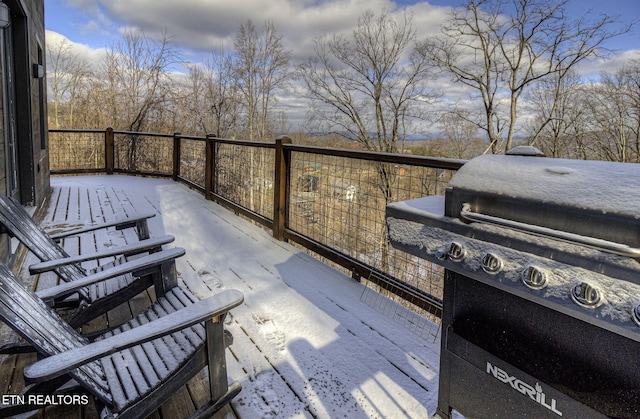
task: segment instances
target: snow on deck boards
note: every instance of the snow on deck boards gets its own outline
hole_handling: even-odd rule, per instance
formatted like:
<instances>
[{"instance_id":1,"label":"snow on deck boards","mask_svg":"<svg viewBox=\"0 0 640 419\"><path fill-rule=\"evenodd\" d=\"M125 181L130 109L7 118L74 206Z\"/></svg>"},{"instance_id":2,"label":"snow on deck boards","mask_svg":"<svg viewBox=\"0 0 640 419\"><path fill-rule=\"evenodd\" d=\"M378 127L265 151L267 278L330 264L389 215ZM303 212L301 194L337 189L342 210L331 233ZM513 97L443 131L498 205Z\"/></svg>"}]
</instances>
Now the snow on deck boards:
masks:
<instances>
[{"instance_id":1,"label":"snow on deck boards","mask_svg":"<svg viewBox=\"0 0 640 419\"><path fill-rule=\"evenodd\" d=\"M235 414L240 418L357 417L424 418L433 415L436 408L439 341L417 333L401 325L379 309L361 301L364 286L288 244L274 240L269 233L210 201L183 185L172 181L119 176L52 177L52 199L43 224L59 225L96 221L126 214L156 212L157 216L149 220L151 236L174 235L177 239L171 246L186 248L186 255L177 261L180 279L197 295L203 297L224 289L237 289L244 293L246 302L231 311L225 323L235 338L227 353L228 375L242 384L244 390L231 402ZM162 417L180 417L180 405L203 399L197 392L209 391L197 381L176 395L163 409ZM114 246L129 240L120 232L103 232L92 240L65 243L77 252L92 247ZM136 297L136 305L144 306L153 295ZM434 335L438 326L432 325Z\"/></svg>"}]
</instances>

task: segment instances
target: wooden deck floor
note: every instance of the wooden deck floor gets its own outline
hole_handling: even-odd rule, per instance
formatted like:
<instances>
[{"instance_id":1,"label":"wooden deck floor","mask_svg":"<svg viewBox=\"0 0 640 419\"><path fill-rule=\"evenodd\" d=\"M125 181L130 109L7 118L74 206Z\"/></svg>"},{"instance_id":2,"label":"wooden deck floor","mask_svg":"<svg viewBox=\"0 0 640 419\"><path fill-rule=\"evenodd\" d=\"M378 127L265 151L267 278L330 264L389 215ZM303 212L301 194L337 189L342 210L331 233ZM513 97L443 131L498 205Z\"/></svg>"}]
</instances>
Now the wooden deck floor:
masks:
<instances>
[{"instance_id":1,"label":"wooden deck floor","mask_svg":"<svg viewBox=\"0 0 640 419\"><path fill-rule=\"evenodd\" d=\"M233 333L234 342L227 354L229 375L243 384L243 391L219 417L423 417L434 412L437 386L437 326L427 322L421 326L421 334L398 325L395 314L381 313L380 305L366 303L361 285L285 243L277 242L266 232L174 182L115 176L52 178L52 196L40 217L43 225L61 229L132 213L154 211L158 214L150 223L153 236L168 234L176 236L175 246L185 247L187 255L178 262L179 277L196 295L205 296L224 288L238 288L245 294L245 303L228 315L227 328ZM184 418L207 398L208 386L202 372L150 417L163 418ZM133 232L103 231L63 242L70 254L131 242ZM14 394L23 387L21 368L35 359L35 355L0 356L0 394ZM136 314L155 298L151 289L83 328L84 333ZM36 412L26 417L58 418L93 418L98 416L91 404L87 406L56 406ZM19 275L36 289L47 288L58 281L51 273L30 277L25 268L37 260L27 253ZM0 333L2 341L14 339L5 327ZM305 304L305 319L299 319L300 304ZM358 306L360 311L354 315L351 305ZM384 374L386 368L392 369L395 374ZM309 339L307 333L313 333L314 339Z\"/></svg>"}]
</instances>

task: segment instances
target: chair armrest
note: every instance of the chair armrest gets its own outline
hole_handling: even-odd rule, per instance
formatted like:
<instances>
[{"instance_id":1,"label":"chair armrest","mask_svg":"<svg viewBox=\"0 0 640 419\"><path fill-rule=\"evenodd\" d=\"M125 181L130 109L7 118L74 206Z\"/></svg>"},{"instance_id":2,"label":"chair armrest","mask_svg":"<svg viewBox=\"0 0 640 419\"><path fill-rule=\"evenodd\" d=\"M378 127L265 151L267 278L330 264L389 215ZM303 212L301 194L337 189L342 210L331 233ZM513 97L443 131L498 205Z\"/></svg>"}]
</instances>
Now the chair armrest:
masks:
<instances>
[{"instance_id":1,"label":"chair armrest","mask_svg":"<svg viewBox=\"0 0 640 419\"><path fill-rule=\"evenodd\" d=\"M68 282L36 292L37 296L46 301L58 299L66 297L74 293L79 289L95 283L99 282L125 274L141 271L159 266L164 263L172 261L186 253L181 247L153 253L134 259L85 277L81 279Z\"/></svg>"},{"instance_id":2,"label":"chair armrest","mask_svg":"<svg viewBox=\"0 0 640 419\"><path fill-rule=\"evenodd\" d=\"M223 315L243 302L244 298L243 294L237 290L228 290L148 323L136 327L102 340L52 356L46 358L26 367L23 372L26 378L35 382L42 382L52 379L90 362L112 354L118 351L179 331L196 324Z\"/></svg>"},{"instance_id":3,"label":"chair armrest","mask_svg":"<svg viewBox=\"0 0 640 419\"><path fill-rule=\"evenodd\" d=\"M173 242L176 239L172 236L167 235L156 238L147 239L131 244L120 246L115 246L107 249L92 253L37 263L29 266L29 270L32 275L53 270L61 266L108 257L122 255L126 256L133 255L149 251L160 247L165 244Z\"/></svg>"},{"instance_id":4,"label":"chair armrest","mask_svg":"<svg viewBox=\"0 0 640 419\"><path fill-rule=\"evenodd\" d=\"M135 226L137 222L143 221L156 216L156 213L145 213L141 214L138 214L132 217L115 219L108 222L87 225L77 229L60 233L50 234L49 235L52 239L57 241L63 238L110 227L116 227L116 229L121 229Z\"/></svg>"}]
</instances>

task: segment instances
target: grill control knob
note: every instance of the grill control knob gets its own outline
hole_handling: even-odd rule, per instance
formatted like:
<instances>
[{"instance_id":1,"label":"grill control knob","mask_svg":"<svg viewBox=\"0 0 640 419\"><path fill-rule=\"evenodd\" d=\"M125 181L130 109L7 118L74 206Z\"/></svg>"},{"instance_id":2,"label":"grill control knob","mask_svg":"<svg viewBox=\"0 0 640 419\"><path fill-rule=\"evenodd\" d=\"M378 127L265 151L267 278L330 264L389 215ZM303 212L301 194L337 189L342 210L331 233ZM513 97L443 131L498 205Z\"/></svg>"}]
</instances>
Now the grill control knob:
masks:
<instances>
[{"instance_id":1,"label":"grill control knob","mask_svg":"<svg viewBox=\"0 0 640 419\"><path fill-rule=\"evenodd\" d=\"M533 266L529 266L523 270L522 275L522 280L525 285L530 288L537 290L543 289L547 284L547 279L546 275L543 271L538 268Z\"/></svg>"},{"instance_id":2,"label":"grill control knob","mask_svg":"<svg viewBox=\"0 0 640 419\"><path fill-rule=\"evenodd\" d=\"M584 282L578 284L573 288L571 296L574 301L579 305L588 308L594 308L600 304L601 298L600 292L595 288L588 284Z\"/></svg>"},{"instance_id":3,"label":"grill control knob","mask_svg":"<svg viewBox=\"0 0 640 419\"><path fill-rule=\"evenodd\" d=\"M482 267L484 271L490 274L495 274L501 271L503 264L502 260L497 256L491 253L487 253L482 260Z\"/></svg>"},{"instance_id":4,"label":"grill control knob","mask_svg":"<svg viewBox=\"0 0 640 419\"><path fill-rule=\"evenodd\" d=\"M456 261L457 262L463 260L466 254L466 252L464 248L461 244L456 242L452 242L449 246L447 255L452 261Z\"/></svg>"},{"instance_id":5,"label":"grill control knob","mask_svg":"<svg viewBox=\"0 0 640 419\"><path fill-rule=\"evenodd\" d=\"M435 253L435 257L439 260L444 260L448 258L455 262L458 262L464 259L466 252L464 248L461 244L456 242L451 242L449 246L438 249Z\"/></svg>"}]
</instances>

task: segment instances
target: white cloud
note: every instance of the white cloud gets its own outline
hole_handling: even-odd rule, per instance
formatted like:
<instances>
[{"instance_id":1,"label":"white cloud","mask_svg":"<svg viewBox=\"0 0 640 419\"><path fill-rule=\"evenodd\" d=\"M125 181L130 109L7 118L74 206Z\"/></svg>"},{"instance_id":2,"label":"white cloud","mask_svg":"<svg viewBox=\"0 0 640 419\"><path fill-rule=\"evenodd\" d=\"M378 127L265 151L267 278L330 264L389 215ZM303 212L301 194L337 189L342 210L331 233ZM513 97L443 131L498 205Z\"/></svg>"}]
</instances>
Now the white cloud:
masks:
<instances>
[{"instance_id":1,"label":"white cloud","mask_svg":"<svg viewBox=\"0 0 640 419\"><path fill-rule=\"evenodd\" d=\"M266 20L272 21L280 32L287 47L293 51L294 57L307 57L314 38L321 35L339 32L350 32L356 24L359 16L367 9L378 11L384 9L390 12L400 13L402 9L390 0L331 0L327 1L307 0L193 0L171 1L143 0L96 0L100 7L97 13L93 7L94 2L87 0L75 0L86 4L87 10L91 9L95 15L102 14L120 27L131 27L144 31L147 36L159 38L164 31L179 45L193 50L206 51L225 45L229 47L240 25L250 18L256 25L260 25ZM419 34L423 36L432 31L436 31L448 8L431 6L427 3L420 3L406 9L414 13L414 21Z\"/></svg>"},{"instance_id":2,"label":"white cloud","mask_svg":"<svg viewBox=\"0 0 640 419\"><path fill-rule=\"evenodd\" d=\"M106 53L106 48L102 48L96 49L84 44L72 41L62 34L50 30L46 30L45 33L47 48L55 50L57 46L66 41L71 46L71 50L73 54L78 56L82 60L86 61L93 69L97 69L98 66Z\"/></svg>"},{"instance_id":3,"label":"white cloud","mask_svg":"<svg viewBox=\"0 0 640 419\"><path fill-rule=\"evenodd\" d=\"M114 33L131 28L144 31L147 36L158 39L166 33L177 47L187 49L186 54L203 53L222 47L230 49L239 26L251 18L258 27L266 20L272 21L282 36L286 47L292 51L294 59L303 59L310 56L313 45L313 39L321 35L352 31L363 12L368 9L378 12L383 9L399 16L405 9L391 0L171 0L66 0L67 4L73 5L93 18L82 27L85 33L103 33L110 30L111 40ZM426 0L410 6L406 6L406 10L413 15L413 24L420 39L439 33L441 24L452 7L431 5ZM608 71L617 67L626 57L626 53L604 61L593 60L582 67L585 72L591 72L590 67Z\"/></svg>"},{"instance_id":4,"label":"white cloud","mask_svg":"<svg viewBox=\"0 0 640 419\"><path fill-rule=\"evenodd\" d=\"M619 70L633 59L640 60L640 49L633 49L614 53L604 58L596 58L583 61L577 68L577 73L582 76L590 78L596 77L603 73L608 73L612 74Z\"/></svg>"}]
</instances>

